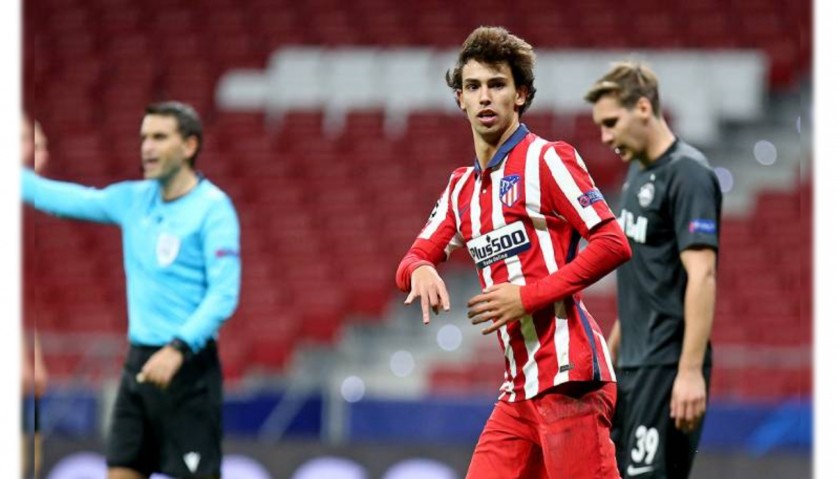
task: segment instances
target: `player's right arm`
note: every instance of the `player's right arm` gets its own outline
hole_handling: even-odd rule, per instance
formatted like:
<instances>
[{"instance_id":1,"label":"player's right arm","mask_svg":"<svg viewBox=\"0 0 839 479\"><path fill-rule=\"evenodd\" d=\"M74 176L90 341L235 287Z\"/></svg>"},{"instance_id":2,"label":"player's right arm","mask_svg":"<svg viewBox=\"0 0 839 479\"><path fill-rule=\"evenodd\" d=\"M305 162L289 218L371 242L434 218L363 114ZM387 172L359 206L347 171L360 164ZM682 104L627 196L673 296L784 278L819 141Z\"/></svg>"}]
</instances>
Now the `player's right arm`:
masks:
<instances>
[{"instance_id":1,"label":"player's right arm","mask_svg":"<svg viewBox=\"0 0 839 479\"><path fill-rule=\"evenodd\" d=\"M573 146L563 142L555 142L544 146L540 163L540 175L541 193L547 203L542 212L547 215L551 214L561 217L588 242L588 246L554 272L521 288L521 298L526 311L531 313L549 306L586 288L631 258L631 249L624 233L618 225L612 212L590 175L581 157Z\"/></svg>"},{"instance_id":2,"label":"player's right arm","mask_svg":"<svg viewBox=\"0 0 839 479\"><path fill-rule=\"evenodd\" d=\"M30 170L24 169L22 175L22 195L25 202L44 212L58 216L103 223L118 223L121 204L120 192L122 189L119 184L100 189L43 178Z\"/></svg>"},{"instance_id":3,"label":"player's right arm","mask_svg":"<svg viewBox=\"0 0 839 479\"><path fill-rule=\"evenodd\" d=\"M465 168L454 171L446 188L439 199L426 224L397 268L396 282L399 289L409 294L405 301L406 306L416 299L420 299L424 324L428 324L430 320L429 310L437 313L441 307L448 312L450 308L449 296L444 282L438 273L435 266L445 260L454 249L463 246L463 242L458 233L451 193L455 185L469 169Z\"/></svg>"},{"instance_id":4,"label":"player's right arm","mask_svg":"<svg viewBox=\"0 0 839 479\"><path fill-rule=\"evenodd\" d=\"M613 364L617 365L619 351L620 339L621 338L620 321L616 320L610 332L609 337L607 343Z\"/></svg>"}]
</instances>

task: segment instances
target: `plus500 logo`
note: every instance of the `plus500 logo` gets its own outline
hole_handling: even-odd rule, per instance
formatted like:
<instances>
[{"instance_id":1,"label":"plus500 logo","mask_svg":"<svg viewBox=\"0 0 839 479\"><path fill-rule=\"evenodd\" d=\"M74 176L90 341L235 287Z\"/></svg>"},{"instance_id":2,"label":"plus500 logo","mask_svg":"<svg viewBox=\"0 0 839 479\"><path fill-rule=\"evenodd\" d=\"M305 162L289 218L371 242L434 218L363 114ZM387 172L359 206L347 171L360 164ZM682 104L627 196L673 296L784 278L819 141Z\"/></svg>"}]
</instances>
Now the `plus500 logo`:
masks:
<instances>
[{"instance_id":1,"label":"plus500 logo","mask_svg":"<svg viewBox=\"0 0 839 479\"><path fill-rule=\"evenodd\" d=\"M479 268L483 268L494 263L518 254L530 248L530 243L526 233L522 222L518 221L473 239L467 243L468 250L474 261Z\"/></svg>"}]
</instances>

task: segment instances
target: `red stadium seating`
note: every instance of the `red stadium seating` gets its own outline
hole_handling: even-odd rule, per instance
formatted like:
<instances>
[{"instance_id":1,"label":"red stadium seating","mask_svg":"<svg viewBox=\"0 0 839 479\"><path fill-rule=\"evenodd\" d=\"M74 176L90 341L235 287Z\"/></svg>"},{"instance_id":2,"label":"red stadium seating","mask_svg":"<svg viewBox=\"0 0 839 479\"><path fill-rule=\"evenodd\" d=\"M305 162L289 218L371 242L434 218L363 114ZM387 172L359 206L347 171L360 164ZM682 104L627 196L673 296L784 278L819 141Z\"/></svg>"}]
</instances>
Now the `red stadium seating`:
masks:
<instances>
[{"instance_id":1,"label":"red stadium seating","mask_svg":"<svg viewBox=\"0 0 839 479\"><path fill-rule=\"evenodd\" d=\"M147 102L174 98L193 103L205 119L207 137L198 167L228 192L239 209L244 261L242 303L222 335L237 341L221 341L227 376L239 378L252 363L268 371L280 371L288 364L298 337L314 341L334 341L346 317L380 318L392 295L395 266L432 209L449 171L473 158L462 116L417 112L408 118L408 137L386 137L383 111L351 111L345 131L336 139L323 132L323 111L290 112L279 124L267 124L263 114L234 114L217 111L213 100L218 76L232 68L264 67L270 53L281 46L305 44L455 47L475 25L503 23L539 48L616 48L620 47L761 48L771 56L773 87L791 86L809 65L811 8L807 2L747 0L638 1L628 23L606 1L576 0L559 4L549 0L533 0L529 15L504 0L423 3L423 9L406 2L321 0L302 2L287 0L143 0L37 0L27 3L28 18L41 18L37 25L27 20L26 97L49 134L54 157L48 175L99 186L137 174L138 121ZM768 193L759 199L755 216L726 220L722 227L721 291L714 337L719 343L783 346L810 344L810 328L781 328L790 321L808 319L810 312L810 240L776 224L802 217L801 231L808 231L810 207L789 194ZM45 330L123 332L125 303L118 232L109 228L39 217L27 253L38 257L26 263L25 276L45 286L26 297L25 308ZM551 138L564 138L579 148L601 189L615 193L624 169L599 142L599 134L587 115L569 118L532 112L523 119L533 130ZM458 370L435 370L430 378L441 389L476 383L498 387L498 365L477 364ZM607 331L616 314L615 296L591 296L586 303ZM791 390L792 379L768 374L766 394ZM802 36L793 39L781 20L799 18ZM721 372L714 386L734 391L741 385ZM811 185L805 185L801 198L809 198Z\"/></svg>"}]
</instances>

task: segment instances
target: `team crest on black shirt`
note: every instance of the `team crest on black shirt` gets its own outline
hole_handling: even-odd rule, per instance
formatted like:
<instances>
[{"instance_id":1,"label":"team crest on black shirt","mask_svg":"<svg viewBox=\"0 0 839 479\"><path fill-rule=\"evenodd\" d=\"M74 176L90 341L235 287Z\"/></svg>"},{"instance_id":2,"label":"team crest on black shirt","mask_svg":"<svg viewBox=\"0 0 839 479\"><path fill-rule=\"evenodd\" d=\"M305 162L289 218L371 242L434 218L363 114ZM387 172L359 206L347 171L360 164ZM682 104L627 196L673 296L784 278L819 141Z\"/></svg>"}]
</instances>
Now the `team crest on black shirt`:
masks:
<instances>
[{"instance_id":1,"label":"team crest on black shirt","mask_svg":"<svg viewBox=\"0 0 839 479\"><path fill-rule=\"evenodd\" d=\"M652 202L654 198L655 192L655 187L653 183L649 182L641 186L637 195L639 203L641 207L648 207Z\"/></svg>"}]
</instances>

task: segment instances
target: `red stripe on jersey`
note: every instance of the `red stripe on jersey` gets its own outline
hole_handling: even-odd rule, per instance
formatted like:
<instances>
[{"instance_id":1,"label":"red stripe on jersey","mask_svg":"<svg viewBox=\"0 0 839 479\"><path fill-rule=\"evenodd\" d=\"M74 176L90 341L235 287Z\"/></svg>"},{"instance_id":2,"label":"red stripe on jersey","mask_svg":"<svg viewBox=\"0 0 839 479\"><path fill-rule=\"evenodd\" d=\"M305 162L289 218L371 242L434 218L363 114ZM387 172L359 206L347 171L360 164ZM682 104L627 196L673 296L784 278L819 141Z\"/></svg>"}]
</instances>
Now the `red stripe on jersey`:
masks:
<instances>
[{"instance_id":1,"label":"red stripe on jersey","mask_svg":"<svg viewBox=\"0 0 839 479\"><path fill-rule=\"evenodd\" d=\"M585 306L581 299L578 304L584 311L589 322L590 327L595 335L594 341L600 343L597 349L597 356L600 367L600 376L602 381L615 381L616 379L610 366L612 361L608 353L608 349L604 348L602 343L606 342L601 329L599 325Z\"/></svg>"},{"instance_id":2,"label":"red stripe on jersey","mask_svg":"<svg viewBox=\"0 0 839 479\"><path fill-rule=\"evenodd\" d=\"M539 367L539 391L548 389L554 385L554 379L559 371L559 362L557 357L554 338L556 326L556 317L553 311L546 310L541 310L532 314L534 324L537 325L537 331L540 331L540 348L536 355L537 363Z\"/></svg>"}]
</instances>

